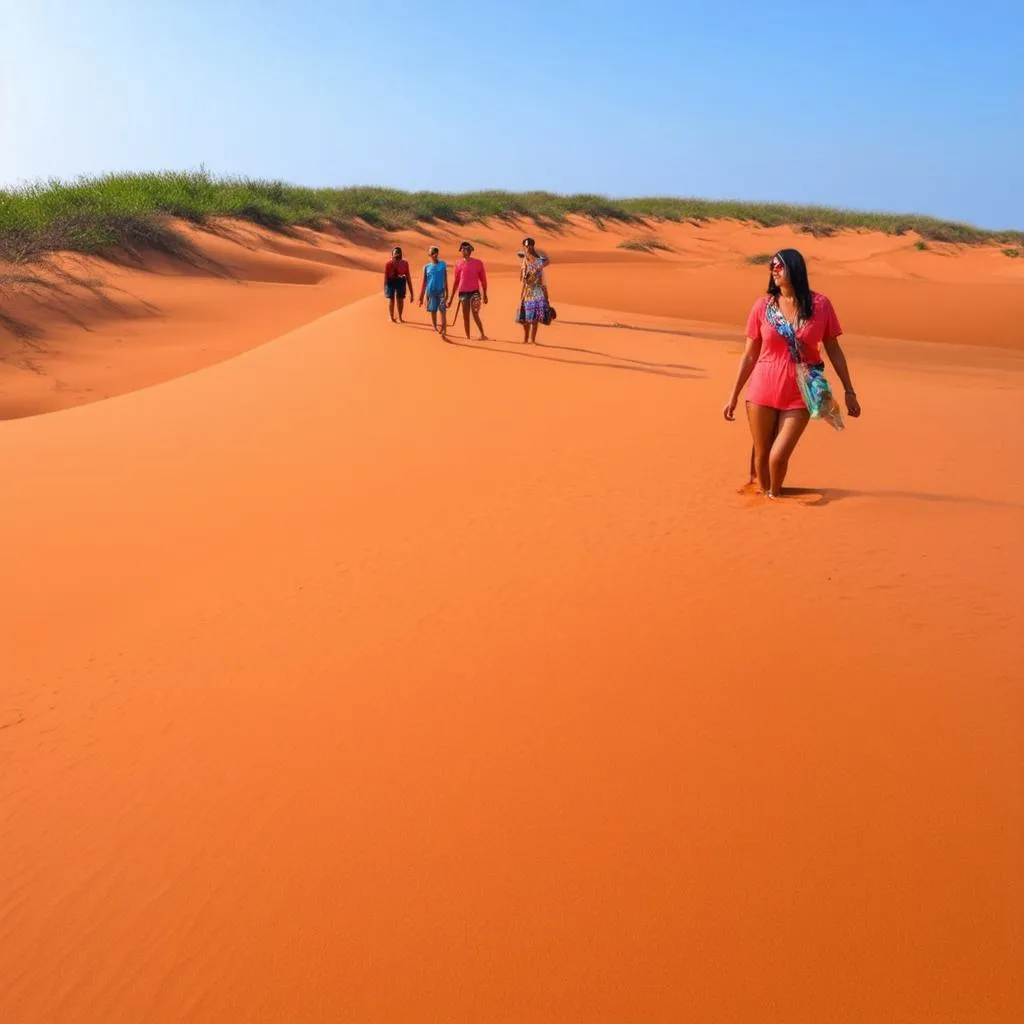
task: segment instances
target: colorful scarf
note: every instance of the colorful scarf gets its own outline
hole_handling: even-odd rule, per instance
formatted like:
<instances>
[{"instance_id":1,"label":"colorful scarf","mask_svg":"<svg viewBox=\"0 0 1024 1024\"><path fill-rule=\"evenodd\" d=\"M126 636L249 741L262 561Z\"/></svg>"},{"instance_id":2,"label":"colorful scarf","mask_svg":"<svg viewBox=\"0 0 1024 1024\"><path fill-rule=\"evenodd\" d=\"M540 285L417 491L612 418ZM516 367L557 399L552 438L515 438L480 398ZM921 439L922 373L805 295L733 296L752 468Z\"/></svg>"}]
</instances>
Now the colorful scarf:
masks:
<instances>
[{"instance_id":1,"label":"colorful scarf","mask_svg":"<svg viewBox=\"0 0 1024 1024\"><path fill-rule=\"evenodd\" d=\"M825 374L824 363L810 364L805 361L794 327L786 320L777 304L769 302L766 308L765 315L768 322L785 340L795 368L797 382L803 399L812 419L825 419L837 430L843 430L842 416L838 405L833 396Z\"/></svg>"}]
</instances>

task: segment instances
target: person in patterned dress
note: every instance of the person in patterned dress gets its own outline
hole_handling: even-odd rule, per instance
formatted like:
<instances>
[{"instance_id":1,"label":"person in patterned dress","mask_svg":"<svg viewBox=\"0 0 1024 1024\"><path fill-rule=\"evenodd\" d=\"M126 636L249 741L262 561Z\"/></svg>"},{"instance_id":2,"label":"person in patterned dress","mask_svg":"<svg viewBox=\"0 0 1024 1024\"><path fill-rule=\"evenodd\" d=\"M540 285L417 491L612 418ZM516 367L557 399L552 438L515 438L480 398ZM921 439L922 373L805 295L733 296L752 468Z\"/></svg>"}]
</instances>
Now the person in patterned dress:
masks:
<instances>
[{"instance_id":1,"label":"person in patterned dress","mask_svg":"<svg viewBox=\"0 0 1024 1024\"><path fill-rule=\"evenodd\" d=\"M550 261L546 255L537 251L535 239L528 237L523 240L524 248L521 271L522 293L518 319L522 324L524 332L524 344L535 343L539 324L548 322L549 297L543 271Z\"/></svg>"}]
</instances>

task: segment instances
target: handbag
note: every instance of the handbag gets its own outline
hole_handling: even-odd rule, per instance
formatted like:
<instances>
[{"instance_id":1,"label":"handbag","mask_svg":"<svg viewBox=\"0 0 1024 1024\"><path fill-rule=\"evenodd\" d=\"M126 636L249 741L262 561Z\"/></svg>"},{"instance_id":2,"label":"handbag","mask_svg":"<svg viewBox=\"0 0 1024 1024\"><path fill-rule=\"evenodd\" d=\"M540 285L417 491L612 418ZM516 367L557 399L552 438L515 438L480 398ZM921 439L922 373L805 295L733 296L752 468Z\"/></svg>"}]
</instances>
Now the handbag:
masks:
<instances>
[{"instance_id":1,"label":"handbag","mask_svg":"<svg viewBox=\"0 0 1024 1024\"><path fill-rule=\"evenodd\" d=\"M824 419L838 431L844 430L844 426L840 408L831 391L825 372L824 362L809 364L804 359L795 330L782 314L777 305L769 303L764 314L770 325L785 339L795 370L796 379L801 395L812 419Z\"/></svg>"}]
</instances>

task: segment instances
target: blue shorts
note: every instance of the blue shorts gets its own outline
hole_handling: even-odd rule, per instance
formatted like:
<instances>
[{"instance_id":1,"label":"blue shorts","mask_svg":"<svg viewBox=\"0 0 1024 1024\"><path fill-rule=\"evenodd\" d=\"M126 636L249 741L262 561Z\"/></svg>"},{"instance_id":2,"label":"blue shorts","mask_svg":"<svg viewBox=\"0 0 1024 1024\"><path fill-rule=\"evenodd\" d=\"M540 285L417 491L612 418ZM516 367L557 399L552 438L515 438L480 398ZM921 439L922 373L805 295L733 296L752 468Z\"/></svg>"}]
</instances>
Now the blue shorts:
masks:
<instances>
[{"instance_id":1,"label":"blue shorts","mask_svg":"<svg viewBox=\"0 0 1024 1024\"><path fill-rule=\"evenodd\" d=\"M406 296L406 285L407 283L405 278L397 278L385 282L385 286L384 293L386 298L390 299L396 297L404 300Z\"/></svg>"},{"instance_id":2,"label":"blue shorts","mask_svg":"<svg viewBox=\"0 0 1024 1024\"><path fill-rule=\"evenodd\" d=\"M442 312L446 310L445 296L444 292L438 292L434 293L428 292L426 295L426 307L428 312L433 313Z\"/></svg>"}]
</instances>

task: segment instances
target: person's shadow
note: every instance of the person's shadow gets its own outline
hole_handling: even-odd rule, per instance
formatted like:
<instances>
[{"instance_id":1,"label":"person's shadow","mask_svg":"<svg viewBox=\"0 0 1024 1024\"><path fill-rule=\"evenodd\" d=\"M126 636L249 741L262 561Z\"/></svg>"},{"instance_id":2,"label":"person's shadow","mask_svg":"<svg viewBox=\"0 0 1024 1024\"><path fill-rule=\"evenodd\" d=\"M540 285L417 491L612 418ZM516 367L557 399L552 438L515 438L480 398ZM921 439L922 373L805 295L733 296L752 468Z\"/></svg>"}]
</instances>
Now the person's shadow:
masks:
<instances>
[{"instance_id":1,"label":"person's shadow","mask_svg":"<svg viewBox=\"0 0 1024 1024\"><path fill-rule=\"evenodd\" d=\"M703 379L704 373L703 368L671 363L652 363L594 350L555 345L539 342L527 345L523 343L491 338L487 342L455 337L449 332L449 342L457 347L468 348L495 354L582 366L590 366L657 375L680 379ZM582 354L598 356L607 361L571 358L550 354L550 352L577 352Z\"/></svg>"},{"instance_id":2,"label":"person's shadow","mask_svg":"<svg viewBox=\"0 0 1024 1024\"><path fill-rule=\"evenodd\" d=\"M527 345L521 342L491 337L484 343L474 339L456 338L452 332L453 323L449 323L448 342L456 346L503 354L544 360L572 365L583 365L609 368L686 379L702 379L705 375L704 368L686 364L653 362L586 348L556 344L540 341ZM668 329L636 327L619 324L604 324L569 321L560 321L568 326L603 327L631 331L638 331L689 336L689 332ZM540 350L595 356L604 361L564 358L554 355L543 355ZM429 325L414 323L409 325L419 329L434 330ZM515 348L495 348L496 344Z\"/></svg>"},{"instance_id":3,"label":"person's shadow","mask_svg":"<svg viewBox=\"0 0 1024 1024\"><path fill-rule=\"evenodd\" d=\"M546 343L538 341L536 347L554 349L566 352L573 352L601 357L607 359L619 359L638 366L667 370L681 370L702 373L704 368L684 364L652 362L621 355L614 355L601 351L578 347Z\"/></svg>"},{"instance_id":4,"label":"person's shadow","mask_svg":"<svg viewBox=\"0 0 1024 1024\"><path fill-rule=\"evenodd\" d=\"M801 502L808 507L822 507L844 499L860 498L958 504L980 507L1023 508L1020 504L990 499L977 498L969 496L895 490L862 490L834 488L782 487L782 497L795 497L813 499Z\"/></svg>"}]
</instances>

